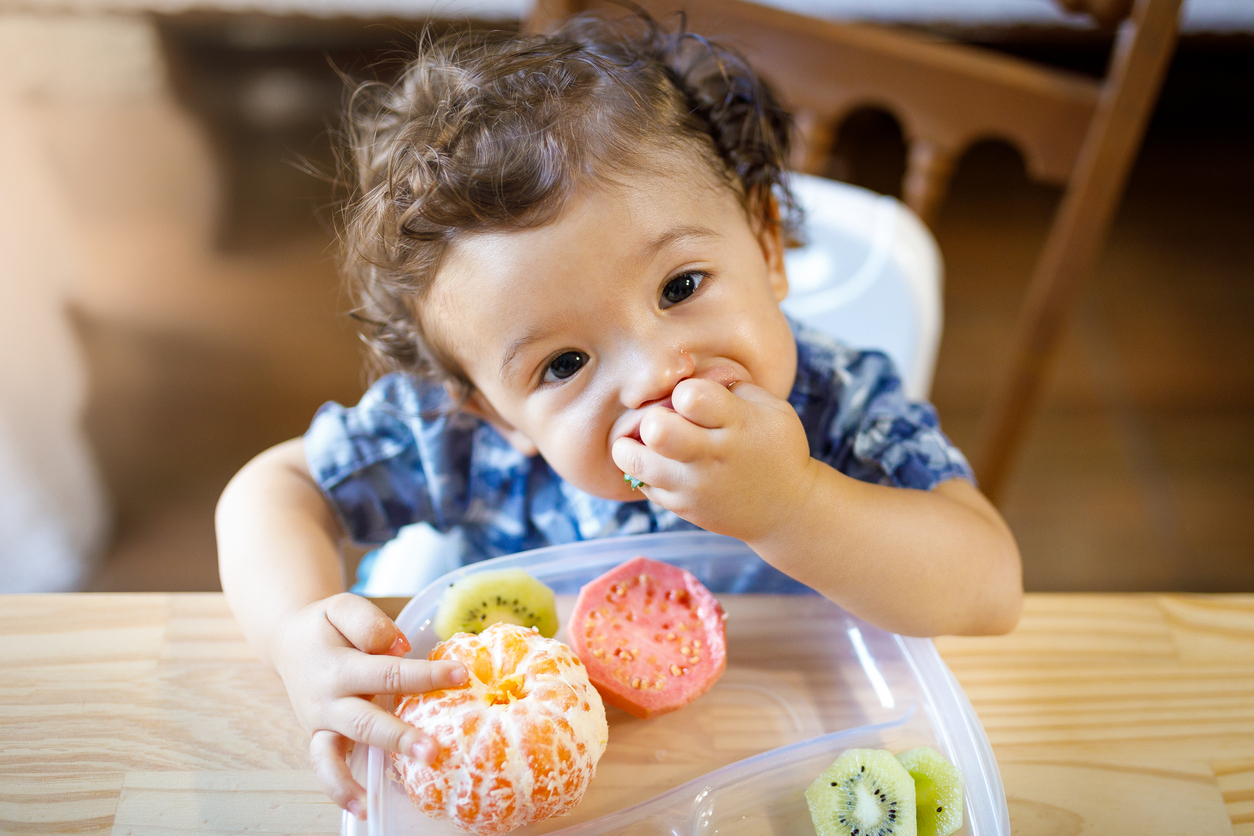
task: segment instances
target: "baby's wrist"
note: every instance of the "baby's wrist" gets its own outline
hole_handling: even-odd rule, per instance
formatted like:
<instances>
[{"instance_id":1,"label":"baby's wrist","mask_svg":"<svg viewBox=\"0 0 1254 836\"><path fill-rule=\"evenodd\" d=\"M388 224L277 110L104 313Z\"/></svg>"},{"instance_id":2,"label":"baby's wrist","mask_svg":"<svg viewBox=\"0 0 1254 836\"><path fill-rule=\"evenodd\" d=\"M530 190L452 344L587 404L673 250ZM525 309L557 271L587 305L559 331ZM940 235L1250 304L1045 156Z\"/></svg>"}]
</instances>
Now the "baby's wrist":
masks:
<instances>
[{"instance_id":1,"label":"baby's wrist","mask_svg":"<svg viewBox=\"0 0 1254 836\"><path fill-rule=\"evenodd\" d=\"M271 665L280 678L286 681L286 664L290 657L289 643L291 634L291 622L296 613L288 613L277 620L271 633L267 649Z\"/></svg>"},{"instance_id":2,"label":"baby's wrist","mask_svg":"<svg viewBox=\"0 0 1254 836\"><path fill-rule=\"evenodd\" d=\"M295 645L303 639L307 642L309 635L308 626L302 626L302 622L308 622L307 611L314 606L323 606L323 601L317 601L299 609L293 610L278 616L272 629L268 648L271 666L286 683L288 676L288 670L291 663L301 654Z\"/></svg>"},{"instance_id":3,"label":"baby's wrist","mask_svg":"<svg viewBox=\"0 0 1254 836\"><path fill-rule=\"evenodd\" d=\"M801 468L782 476L780 484L764 491L765 495L778 497L768 518L757 533L750 539L746 540L747 544L766 559L768 554L785 554L798 537L804 537L807 529L807 522L813 520L815 513L813 509L814 495L820 486L826 467L816 459L808 458Z\"/></svg>"}]
</instances>

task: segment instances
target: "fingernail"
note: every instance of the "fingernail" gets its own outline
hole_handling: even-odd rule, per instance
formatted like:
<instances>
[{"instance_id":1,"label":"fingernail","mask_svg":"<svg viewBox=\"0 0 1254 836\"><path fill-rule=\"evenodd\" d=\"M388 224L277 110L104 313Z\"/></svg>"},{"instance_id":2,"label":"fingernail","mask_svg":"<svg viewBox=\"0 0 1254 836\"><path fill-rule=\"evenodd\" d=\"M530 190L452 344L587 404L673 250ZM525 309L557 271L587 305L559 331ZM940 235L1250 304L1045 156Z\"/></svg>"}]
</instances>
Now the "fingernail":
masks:
<instances>
[{"instance_id":1,"label":"fingernail","mask_svg":"<svg viewBox=\"0 0 1254 836\"><path fill-rule=\"evenodd\" d=\"M435 745L430 741L421 741L414 744L411 751L414 757L424 764L430 764L435 758L437 753Z\"/></svg>"},{"instance_id":2,"label":"fingernail","mask_svg":"<svg viewBox=\"0 0 1254 836\"><path fill-rule=\"evenodd\" d=\"M460 685L465 684L468 680L468 673L464 667L458 667L449 672L448 677L449 682L455 685Z\"/></svg>"},{"instance_id":3,"label":"fingernail","mask_svg":"<svg viewBox=\"0 0 1254 836\"><path fill-rule=\"evenodd\" d=\"M398 631L397 637L387 651L387 655L396 656L403 656L411 650L411 646L404 634Z\"/></svg>"},{"instance_id":4,"label":"fingernail","mask_svg":"<svg viewBox=\"0 0 1254 836\"><path fill-rule=\"evenodd\" d=\"M353 799L348 802L347 807L349 813L356 818L360 819L364 819L364 809L361 803L357 799Z\"/></svg>"}]
</instances>

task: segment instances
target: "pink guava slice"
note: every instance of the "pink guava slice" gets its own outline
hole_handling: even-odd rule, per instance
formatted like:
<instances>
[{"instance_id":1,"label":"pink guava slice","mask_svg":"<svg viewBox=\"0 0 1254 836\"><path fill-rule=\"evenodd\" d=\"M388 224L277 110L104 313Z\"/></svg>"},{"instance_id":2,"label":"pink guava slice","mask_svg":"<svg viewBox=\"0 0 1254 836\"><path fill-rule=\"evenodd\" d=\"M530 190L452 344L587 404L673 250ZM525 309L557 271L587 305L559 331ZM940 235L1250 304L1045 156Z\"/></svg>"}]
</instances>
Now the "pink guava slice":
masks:
<instances>
[{"instance_id":1,"label":"pink guava slice","mask_svg":"<svg viewBox=\"0 0 1254 836\"><path fill-rule=\"evenodd\" d=\"M683 708L711 688L726 668L725 613L716 598L692 573L666 563L638 556L583 585L567 625L567 642L587 668L589 678L606 702L643 719Z\"/></svg>"}]
</instances>

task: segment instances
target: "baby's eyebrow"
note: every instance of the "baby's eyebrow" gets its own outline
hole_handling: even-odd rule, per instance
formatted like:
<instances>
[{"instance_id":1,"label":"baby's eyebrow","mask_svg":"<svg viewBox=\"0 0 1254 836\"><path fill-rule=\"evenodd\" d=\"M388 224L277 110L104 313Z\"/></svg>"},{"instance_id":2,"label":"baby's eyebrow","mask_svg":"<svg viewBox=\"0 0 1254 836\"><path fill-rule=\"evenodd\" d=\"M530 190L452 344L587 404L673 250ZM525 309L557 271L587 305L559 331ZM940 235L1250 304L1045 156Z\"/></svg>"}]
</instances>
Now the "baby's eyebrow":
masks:
<instances>
[{"instance_id":1,"label":"baby's eyebrow","mask_svg":"<svg viewBox=\"0 0 1254 836\"><path fill-rule=\"evenodd\" d=\"M499 373L501 380L507 380L511 373L511 367L519 358L523 349L531 344L546 339L549 330L537 327L530 330L510 344L505 353L500 368Z\"/></svg>"},{"instance_id":2,"label":"baby's eyebrow","mask_svg":"<svg viewBox=\"0 0 1254 836\"><path fill-rule=\"evenodd\" d=\"M720 237L716 231L707 227L696 225L684 225L667 231L645 245L640 254L640 259L643 264L651 260L666 247L692 240L707 240L716 239Z\"/></svg>"}]
</instances>

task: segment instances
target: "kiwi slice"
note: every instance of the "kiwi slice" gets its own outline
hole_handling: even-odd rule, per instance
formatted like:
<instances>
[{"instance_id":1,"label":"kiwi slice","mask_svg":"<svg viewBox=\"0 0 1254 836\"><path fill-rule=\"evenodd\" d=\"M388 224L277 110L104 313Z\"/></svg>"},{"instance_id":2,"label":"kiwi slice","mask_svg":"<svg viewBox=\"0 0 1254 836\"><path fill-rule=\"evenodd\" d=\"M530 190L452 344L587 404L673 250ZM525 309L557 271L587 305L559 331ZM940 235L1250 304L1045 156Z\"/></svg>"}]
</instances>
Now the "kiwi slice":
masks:
<instances>
[{"instance_id":1,"label":"kiwi slice","mask_svg":"<svg viewBox=\"0 0 1254 836\"><path fill-rule=\"evenodd\" d=\"M809 786L805 795L817 836L916 836L916 810L914 782L904 766L887 750L851 749L846 751Z\"/></svg>"},{"instance_id":2,"label":"kiwi slice","mask_svg":"<svg viewBox=\"0 0 1254 836\"><path fill-rule=\"evenodd\" d=\"M479 633L494 623L503 622L528 627L536 627L543 636L551 638L557 633L558 623L554 593L550 588L520 569L503 569L472 574L450 585L445 591L433 622L435 633L443 641L460 632Z\"/></svg>"},{"instance_id":3,"label":"kiwi slice","mask_svg":"<svg viewBox=\"0 0 1254 836\"><path fill-rule=\"evenodd\" d=\"M918 836L948 836L958 830L963 824L963 788L961 776L957 768L931 747L921 746L899 754L897 758L912 778L915 784Z\"/></svg>"}]
</instances>

